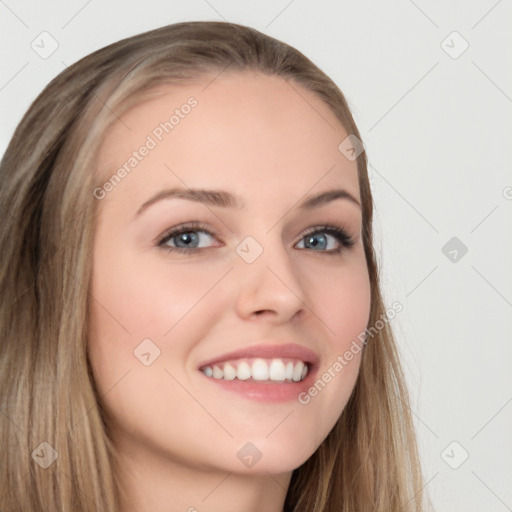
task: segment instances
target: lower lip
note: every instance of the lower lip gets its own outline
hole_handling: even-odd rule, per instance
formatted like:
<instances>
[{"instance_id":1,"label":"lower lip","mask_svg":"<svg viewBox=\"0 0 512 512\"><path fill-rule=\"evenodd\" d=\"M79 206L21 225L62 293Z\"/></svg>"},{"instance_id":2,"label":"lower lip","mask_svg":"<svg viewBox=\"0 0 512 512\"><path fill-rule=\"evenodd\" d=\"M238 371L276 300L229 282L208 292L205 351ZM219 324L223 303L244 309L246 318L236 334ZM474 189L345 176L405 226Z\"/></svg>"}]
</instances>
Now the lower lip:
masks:
<instances>
[{"instance_id":1,"label":"lower lip","mask_svg":"<svg viewBox=\"0 0 512 512\"><path fill-rule=\"evenodd\" d=\"M255 381L244 380L240 380L236 378L232 380L216 379L212 377L207 377L201 370L200 372L204 378L211 382L228 391L236 393L246 398L258 401L267 402L285 402L294 400L298 400L298 395L307 391L312 386L317 369L311 367L303 381L295 382L284 382L263 381L259 383Z\"/></svg>"}]
</instances>

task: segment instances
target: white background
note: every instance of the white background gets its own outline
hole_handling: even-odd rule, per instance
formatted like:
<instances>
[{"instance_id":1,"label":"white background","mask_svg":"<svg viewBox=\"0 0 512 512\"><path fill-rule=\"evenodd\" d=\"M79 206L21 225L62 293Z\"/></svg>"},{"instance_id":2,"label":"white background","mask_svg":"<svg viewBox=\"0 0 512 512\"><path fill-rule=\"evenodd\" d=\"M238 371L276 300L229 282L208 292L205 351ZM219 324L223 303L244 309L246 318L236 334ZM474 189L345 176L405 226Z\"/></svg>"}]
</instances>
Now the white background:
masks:
<instances>
[{"instance_id":1,"label":"white background","mask_svg":"<svg viewBox=\"0 0 512 512\"><path fill-rule=\"evenodd\" d=\"M393 322L408 376L428 491L437 512L504 512L512 509L512 259L512 65L512 5L510 0L454 1L397 0L392 2L362 1L256 1L200 0L188 2L147 0L143 2L86 0L36 1L0 0L0 155L4 150L19 120L40 91L60 71L83 56L121 38L175 22L197 20L224 20L248 25L295 46L332 77L346 95L366 145L376 206L376 234L387 306L397 299L405 306ZM30 47L45 30L58 42L58 49L45 60ZM469 249L465 256L458 250L454 263L441 250L455 236ZM470 46L458 58L453 58L465 47L464 39Z\"/></svg>"}]
</instances>

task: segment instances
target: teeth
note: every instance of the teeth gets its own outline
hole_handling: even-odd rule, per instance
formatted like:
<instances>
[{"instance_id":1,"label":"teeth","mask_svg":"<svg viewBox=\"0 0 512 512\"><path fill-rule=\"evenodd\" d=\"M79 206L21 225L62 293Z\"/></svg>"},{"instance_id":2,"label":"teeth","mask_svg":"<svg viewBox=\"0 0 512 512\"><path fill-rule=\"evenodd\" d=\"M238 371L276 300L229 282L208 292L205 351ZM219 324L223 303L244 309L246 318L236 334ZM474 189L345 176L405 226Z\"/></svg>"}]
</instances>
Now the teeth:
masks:
<instances>
[{"instance_id":1,"label":"teeth","mask_svg":"<svg viewBox=\"0 0 512 512\"><path fill-rule=\"evenodd\" d=\"M295 367L293 371L293 375L292 379L296 382L301 380L302 374L304 367L304 363L301 361L299 361L295 366Z\"/></svg>"},{"instance_id":2,"label":"teeth","mask_svg":"<svg viewBox=\"0 0 512 512\"><path fill-rule=\"evenodd\" d=\"M237 370L237 378L240 380L246 380L250 378L251 376L251 366L246 362L242 362L238 365Z\"/></svg>"},{"instance_id":3,"label":"teeth","mask_svg":"<svg viewBox=\"0 0 512 512\"><path fill-rule=\"evenodd\" d=\"M233 380L236 376L237 372L236 368L231 365L228 363L229 364L225 364L223 369L224 375L224 379L227 380Z\"/></svg>"},{"instance_id":4,"label":"teeth","mask_svg":"<svg viewBox=\"0 0 512 512\"><path fill-rule=\"evenodd\" d=\"M252 365L252 379L259 381L269 380L269 369L268 365L265 360L261 359L256 359Z\"/></svg>"},{"instance_id":5,"label":"teeth","mask_svg":"<svg viewBox=\"0 0 512 512\"><path fill-rule=\"evenodd\" d=\"M286 366L285 375L286 379L291 380L292 380L294 366L292 362L288 362Z\"/></svg>"},{"instance_id":6,"label":"teeth","mask_svg":"<svg viewBox=\"0 0 512 512\"><path fill-rule=\"evenodd\" d=\"M269 368L269 372L270 380L277 381L285 381L285 366L282 360L278 359L274 359L271 363Z\"/></svg>"},{"instance_id":7,"label":"teeth","mask_svg":"<svg viewBox=\"0 0 512 512\"><path fill-rule=\"evenodd\" d=\"M213 369L213 378L218 379L222 379L224 374L223 373L222 368L221 370L218 366L214 366Z\"/></svg>"},{"instance_id":8,"label":"teeth","mask_svg":"<svg viewBox=\"0 0 512 512\"><path fill-rule=\"evenodd\" d=\"M203 373L208 377L225 380L247 380L251 378L255 381L273 381L278 382L291 381L298 382L304 379L308 372L308 366L302 361L284 361L278 358L267 360L261 358L258 358L247 361L244 360L228 362L202 368Z\"/></svg>"}]
</instances>

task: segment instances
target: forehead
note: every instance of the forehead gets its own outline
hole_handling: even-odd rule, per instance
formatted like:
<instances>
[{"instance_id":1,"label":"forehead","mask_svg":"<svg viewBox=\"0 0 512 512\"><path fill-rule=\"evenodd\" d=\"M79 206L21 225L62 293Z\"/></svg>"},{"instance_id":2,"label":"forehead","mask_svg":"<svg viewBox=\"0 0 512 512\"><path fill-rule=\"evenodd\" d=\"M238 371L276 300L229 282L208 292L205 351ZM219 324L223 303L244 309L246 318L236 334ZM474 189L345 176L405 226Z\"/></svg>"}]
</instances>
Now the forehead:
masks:
<instances>
[{"instance_id":1,"label":"forehead","mask_svg":"<svg viewBox=\"0 0 512 512\"><path fill-rule=\"evenodd\" d=\"M116 186L115 195L128 194L142 197L164 186L182 186L226 189L245 197L288 193L298 199L310 190L327 188L333 185L342 186L358 198L357 162L348 160L337 147L349 134L328 106L311 91L292 81L253 72L212 75L187 86L159 86L158 95L129 109L106 132L98 157L98 172L104 181L124 165L123 182Z\"/></svg>"}]
</instances>

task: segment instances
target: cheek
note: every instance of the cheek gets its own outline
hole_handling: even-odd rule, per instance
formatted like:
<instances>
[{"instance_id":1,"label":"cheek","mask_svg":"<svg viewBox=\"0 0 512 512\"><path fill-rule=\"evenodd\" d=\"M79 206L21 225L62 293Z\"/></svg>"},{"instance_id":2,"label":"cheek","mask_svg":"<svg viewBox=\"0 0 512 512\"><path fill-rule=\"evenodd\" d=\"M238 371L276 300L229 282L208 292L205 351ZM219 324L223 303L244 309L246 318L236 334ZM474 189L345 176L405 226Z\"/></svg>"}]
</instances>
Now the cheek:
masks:
<instances>
[{"instance_id":1,"label":"cheek","mask_svg":"<svg viewBox=\"0 0 512 512\"><path fill-rule=\"evenodd\" d=\"M127 389L127 380L138 383L135 389L125 394L137 400L136 395L149 390L161 389L169 385L169 377L164 369L182 374L189 353L195 343L208 335L208 329L215 320L219 306L216 300L215 285L225 272L221 268L218 272L207 265L175 265L171 267L164 257L149 265L144 259L109 247L107 251L96 251L91 284L88 350L96 381L100 391L107 392L130 370L129 375L116 392ZM150 351L150 359L157 355L150 366L145 366L136 356ZM152 390L152 397L157 398Z\"/></svg>"},{"instance_id":2,"label":"cheek","mask_svg":"<svg viewBox=\"0 0 512 512\"><path fill-rule=\"evenodd\" d=\"M161 339L194 309L202 298L215 283L218 278L210 269L197 266L193 271L177 264L171 269L164 261L149 265L143 261L126 255L112 262L109 256L105 259L97 258L103 263L94 271L91 293L96 302L93 306L98 322L104 330L108 328L118 333L118 337L124 338L129 334L133 342L146 338Z\"/></svg>"},{"instance_id":3,"label":"cheek","mask_svg":"<svg viewBox=\"0 0 512 512\"><path fill-rule=\"evenodd\" d=\"M369 318L371 302L371 290L368 272L364 258L357 258L347 264L322 269L313 276L307 286L310 291L308 296L311 301L313 311L324 326L327 338L330 342L330 349L338 351L346 349L355 338L366 328Z\"/></svg>"},{"instance_id":4,"label":"cheek","mask_svg":"<svg viewBox=\"0 0 512 512\"><path fill-rule=\"evenodd\" d=\"M183 392L166 370L181 382L185 382L184 366L190 349L196 341L208 333L202 330L209 327L207 310L213 308L207 293L222 276L210 268L190 270L176 264L172 269L164 261L149 265L134 257L109 250L96 253L91 284L88 351L95 381L112 425L137 433L147 441L151 439L163 439L170 434L179 439L185 424L191 433L193 417L186 416L176 423L172 413L176 408L183 410L190 406L190 397ZM134 354L146 339L151 340L156 348L146 342L144 352L159 351L156 360L146 367ZM159 411L160 421L154 422L155 411Z\"/></svg>"},{"instance_id":5,"label":"cheek","mask_svg":"<svg viewBox=\"0 0 512 512\"><path fill-rule=\"evenodd\" d=\"M311 301L315 306L314 312L320 319L324 332L322 352L322 366L312 387L298 402L316 410L314 412L325 419L325 425L333 426L346 405L355 384L359 371L362 352L362 336L368 324L371 305L371 288L365 260L361 258L348 264L317 273L314 283L310 283Z\"/></svg>"}]
</instances>

